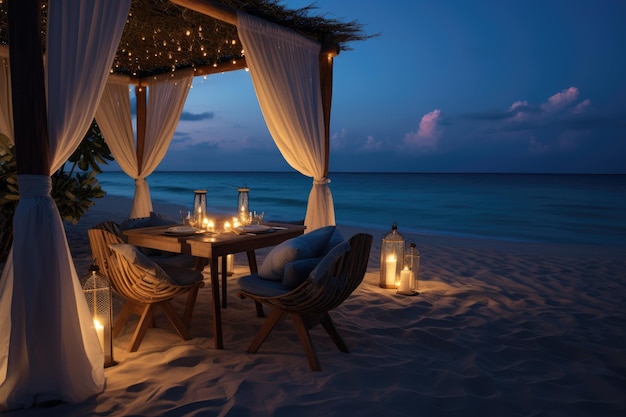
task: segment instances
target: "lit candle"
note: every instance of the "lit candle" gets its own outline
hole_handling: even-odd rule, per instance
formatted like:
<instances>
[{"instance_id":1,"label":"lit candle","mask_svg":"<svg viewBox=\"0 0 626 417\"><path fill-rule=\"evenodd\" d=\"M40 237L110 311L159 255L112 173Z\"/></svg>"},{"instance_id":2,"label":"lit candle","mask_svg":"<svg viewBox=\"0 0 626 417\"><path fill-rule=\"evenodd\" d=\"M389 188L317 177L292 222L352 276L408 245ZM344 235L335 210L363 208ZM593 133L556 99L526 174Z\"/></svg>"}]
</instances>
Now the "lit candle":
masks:
<instances>
[{"instance_id":1,"label":"lit candle","mask_svg":"<svg viewBox=\"0 0 626 417\"><path fill-rule=\"evenodd\" d=\"M209 231L214 232L215 225L213 221L211 220L209 220L207 224L208 228Z\"/></svg>"},{"instance_id":2,"label":"lit candle","mask_svg":"<svg viewBox=\"0 0 626 417\"><path fill-rule=\"evenodd\" d=\"M385 263L386 273L386 278L385 283L387 288L395 288L396 270L397 260L395 255L389 255L386 259L386 265Z\"/></svg>"},{"instance_id":3,"label":"lit candle","mask_svg":"<svg viewBox=\"0 0 626 417\"><path fill-rule=\"evenodd\" d=\"M100 323L98 319L94 319L94 326L96 330L98 336L99 342L104 352L104 328L102 324Z\"/></svg>"},{"instance_id":4,"label":"lit candle","mask_svg":"<svg viewBox=\"0 0 626 417\"><path fill-rule=\"evenodd\" d=\"M230 222L226 221L224 224L224 230L226 231L230 231L231 226Z\"/></svg>"},{"instance_id":5,"label":"lit candle","mask_svg":"<svg viewBox=\"0 0 626 417\"><path fill-rule=\"evenodd\" d=\"M408 269L409 268L405 266L401 273L400 286L399 284L398 292L408 294L412 292L412 289L411 291L413 276L412 278L413 273L412 271Z\"/></svg>"},{"instance_id":6,"label":"lit candle","mask_svg":"<svg viewBox=\"0 0 626 417\"><path fill-rule=\"evenodd\" d=\"M209 222L208 218L205 217L203 220L203 228L204 230L208 230Z\"/></svg>"}]
</instances>

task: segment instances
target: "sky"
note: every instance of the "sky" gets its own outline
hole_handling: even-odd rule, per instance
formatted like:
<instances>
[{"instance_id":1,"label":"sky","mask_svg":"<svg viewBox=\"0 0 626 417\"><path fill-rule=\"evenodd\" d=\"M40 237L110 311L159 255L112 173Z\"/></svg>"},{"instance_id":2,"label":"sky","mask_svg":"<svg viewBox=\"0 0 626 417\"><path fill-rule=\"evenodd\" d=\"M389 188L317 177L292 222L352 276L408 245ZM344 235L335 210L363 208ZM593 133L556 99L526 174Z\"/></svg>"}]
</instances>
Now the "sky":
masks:
<instances>
[{"instance_id":1,"label":"sky","mask_svg":"<svg viewBox=\"0 0 626 417\"><path fill-rule=\"evenodd\" d=\"M379 36L349 44L352 50L342 52L335 58L331 127L330 172L498 172L549 173L626 173L626 1L622 0L420 0L416 1L318 0L316 13L346 21L356 20L363 25L365 33ZM236 71L195 78L173 140L158 170L245 171L293 171L282 158L265 125L248 72ZM308 5L310 1L288 0L281 2L292 9Z\"/></svg>"}]
</instances>

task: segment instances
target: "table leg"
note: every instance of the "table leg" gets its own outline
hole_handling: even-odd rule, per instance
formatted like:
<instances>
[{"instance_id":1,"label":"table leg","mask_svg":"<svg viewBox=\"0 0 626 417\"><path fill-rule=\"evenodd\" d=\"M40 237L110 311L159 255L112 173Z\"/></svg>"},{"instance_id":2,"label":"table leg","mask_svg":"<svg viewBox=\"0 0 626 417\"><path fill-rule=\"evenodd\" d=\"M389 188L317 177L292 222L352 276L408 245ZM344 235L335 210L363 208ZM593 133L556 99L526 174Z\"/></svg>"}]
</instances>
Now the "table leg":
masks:
<instances>
[{"instance_id":1,"label":"table leg","mask_svg":"<svg viewBox=\"0 0 626 417\"><path fill-rule=\"evenodd\" d=\"M222 323L221 318L220 297L219 284L218 261L216 256L210 259L211 267L210 271L211 275L211 285L213 301L214 329L215 345L216 349L223 349Z\"/></svg>"},{"instance_id":2,"label":"table leg","mask_svg":"<svg viewBox=\"0 0 626 417\"><path fill-rule=\"evenodd\" d=\"M221 261L222 279L222 308L226 308L227 306L227 278L228 274L227 267L227 255L223 255L225 256L221 256L222 262Z\"/></svg>"}]
</instances>

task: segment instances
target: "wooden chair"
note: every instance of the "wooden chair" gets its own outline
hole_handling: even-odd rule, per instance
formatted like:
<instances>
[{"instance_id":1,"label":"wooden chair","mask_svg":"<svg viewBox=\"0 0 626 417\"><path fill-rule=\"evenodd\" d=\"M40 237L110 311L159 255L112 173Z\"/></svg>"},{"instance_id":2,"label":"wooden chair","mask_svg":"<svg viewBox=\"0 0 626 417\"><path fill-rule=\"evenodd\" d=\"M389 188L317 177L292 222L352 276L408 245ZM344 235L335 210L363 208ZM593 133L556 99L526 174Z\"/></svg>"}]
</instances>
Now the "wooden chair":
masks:
<instances>
[{"instance_id":1,"label":"wooden chair","mask_svg":"<svg viewBox=\"0 0 626 417\"><path fill-rule=\"evenodd\" d=\"M279 287L262 295L256 294L242 289L241 296L274 308L247 349L249 353L256 353L262 344L278 322L288 315L292 317L300 341L304 348L311 369L315 371L321 371L321 366L316 352L313 346L309 331L313 327L319 323L323 326L341 352L349 352L345 343L337 331L328 312L337 307L359 286L366 272L373 236L361 233L353 236L349 241L349 250L333 260L330 267L322 274L316 274L315 270L309 274L303 283L293 290L276 295L267 295L273 292L280 292ZM240 279L261 279L253 275ZM250 287L243 284L243 288ZM323 258L320 263L324 262Z\"/></svg>"},{"instance_id":2,"label":"wooden chair","mask_svg":"<svg viewBox=\"0 0 626 417\"><path fill-rule=\"evenodd\" d=\"M164 267L169 276L176 279L176 274L185 274L196 273L198 277L193 276L194 282L187 285L178 285L164 281L157 277L146 272L113 251L109 245L125 243L119 234L119 226L113 222L103 222L88 230L88 234L93 257L102 274L109 278L113 290L123 298L125 302L113 325L112 336L117 336L121 331L130 317L134 314L141 316L130 342L128 350L132 352L137 350L148 328L155 325L154 316L156 308L161 308L177 333L185 340L191 339L188 330L199 289L204 286L201 272L171 267ZM171 301L174 297L187 293L187 300L182 320L172 306Z\"/></svg>"}]
</instances>

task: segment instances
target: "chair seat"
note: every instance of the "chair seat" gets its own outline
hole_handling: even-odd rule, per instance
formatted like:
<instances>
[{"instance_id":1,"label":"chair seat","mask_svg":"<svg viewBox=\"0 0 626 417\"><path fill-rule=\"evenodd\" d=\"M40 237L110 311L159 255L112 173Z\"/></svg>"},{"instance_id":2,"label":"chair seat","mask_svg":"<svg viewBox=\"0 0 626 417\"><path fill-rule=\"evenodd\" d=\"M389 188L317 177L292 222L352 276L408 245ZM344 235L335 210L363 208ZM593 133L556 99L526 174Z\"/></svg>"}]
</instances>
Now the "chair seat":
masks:
<instances>
[{"instance_id":1,"label":"chair seat","mask_svg":"<svg viewBox=\"0 0 626 417\"><path fill-rule=\"evenodd\" d=\"M242 277L238 281L238 285L241 291L246 293L255 294L264 297L273 297L283 295L290 291L284 288L281 281L276 281L264 279L259 277L258 274L254 274Z\"/></svg>"},{"instance_id":2,"label":"chair seat","mask_svg":"<svg viewBox=\"0 0 626 417\"><path fill-rule=\"evenodd\" d=\"M149 255L148 257L153 261L162 266L167 265L176 267L181 268L185 268L192 269L196 267L196 258L191 255L187 254L166 254L162 253L155 255Z\"/></svg>"},{"instance_id":3,"label":"chair seat","mask_svg":"<svg viewBox=\"0 0 626 417\"><path fill-rule=\"evenodd\" d=\"M169 276L177 285L185 286L193 284L203 280L203 276L201 272L197 270L174 266L172 265L159 263L159 265Z\"/></svg>"}]
</instances>

